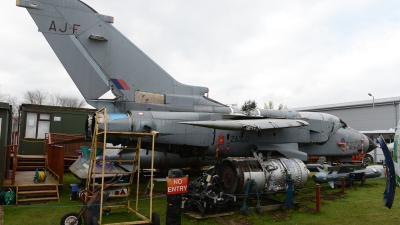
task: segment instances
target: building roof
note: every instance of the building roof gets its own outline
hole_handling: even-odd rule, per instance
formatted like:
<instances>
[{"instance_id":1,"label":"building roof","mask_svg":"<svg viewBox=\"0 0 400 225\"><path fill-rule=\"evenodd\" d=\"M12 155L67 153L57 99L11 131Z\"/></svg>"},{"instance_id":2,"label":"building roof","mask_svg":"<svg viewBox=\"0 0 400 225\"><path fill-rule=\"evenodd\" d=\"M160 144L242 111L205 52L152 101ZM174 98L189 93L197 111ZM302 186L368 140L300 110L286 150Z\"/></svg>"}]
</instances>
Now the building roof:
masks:
<instances>
[{"instance_id":1,"label":"building roof","mask_svg":"<svg viewBox=\"0 0 400 225\"><path fill-rule=\"evenodd\" d=\"M97 111L97 109L83 108L68 107L56 106L43 105L29 104L21 104L20 109L21 110L31 109L42 110L48 110L65 111L84 112L93 112Z\"/></svg>"},{"instance_id":2,"label":"building roof","mask_svg":"<svg viewBox=\"0 0 400 225\"><path fill-rule=\"evenodd\" d=\"M372 98L371 100L367 100L350 102L341 103L324 105L314 106L296 108L292 108L292 110L301 111L322 110L334 110L350 108L356 108L361 107L372 106ZM391 104L400 103L400 97L392 97L388 98L384 98L376 99L374 101L375 106L380 105L387 105Z\"/></svg>"}]
</instances>

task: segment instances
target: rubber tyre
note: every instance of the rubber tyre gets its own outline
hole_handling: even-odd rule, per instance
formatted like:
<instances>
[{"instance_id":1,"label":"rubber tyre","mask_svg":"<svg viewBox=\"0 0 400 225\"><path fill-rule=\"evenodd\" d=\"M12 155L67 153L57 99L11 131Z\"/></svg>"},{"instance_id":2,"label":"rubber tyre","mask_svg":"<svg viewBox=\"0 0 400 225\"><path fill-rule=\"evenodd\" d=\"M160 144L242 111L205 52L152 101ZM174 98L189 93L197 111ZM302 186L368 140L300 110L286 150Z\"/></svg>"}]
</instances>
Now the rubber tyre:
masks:
<instances>
[{"instance_id":1,"label":"rubber tyre","mask_svg":"<svg viewBox=\"0 0 400 225\"><path fill-rule=\"evenodd\" d=\"M81 225L82 223L82 219L77 217L79 216L79 214L75 212L70 212L66 214L61 218L60 225ZM77 222L74 224L70 224L77 218L78 218Z\"/></svg>"},{"instance_id":2,"label":"rubber tyre","mask_svg":"<svg viewBox=\"0 0 400 225\"><path fill-rule=\"evenodd\" d=\"M370 164L374 163L373 157L369 154L366 154L365 157L364 157L367 162L370 162L367 164Z\"/></svg>"},{"instance_id":3,"label":"rubber tyre","mask_svg":"<svg viewBox=\"0 0 400 225\"><path fill-rule=\"evenodd\" d=\"M153 212L152 215L152 221L151 221L153 225L160 225L160 218L158 214L159 213Z\"/></svg>"}]
</instances>

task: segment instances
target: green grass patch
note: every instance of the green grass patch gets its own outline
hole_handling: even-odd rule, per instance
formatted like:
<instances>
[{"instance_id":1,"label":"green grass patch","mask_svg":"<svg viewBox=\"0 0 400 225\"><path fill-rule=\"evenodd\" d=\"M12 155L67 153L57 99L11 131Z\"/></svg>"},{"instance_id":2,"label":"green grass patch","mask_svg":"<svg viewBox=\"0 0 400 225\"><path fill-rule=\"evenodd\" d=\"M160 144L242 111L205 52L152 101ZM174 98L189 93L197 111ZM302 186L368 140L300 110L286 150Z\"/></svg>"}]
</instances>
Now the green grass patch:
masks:
<instances>
[{"instance_id":1,"label":"green grass patch","mask_svg":"<svg viewBox=\"0 0 400 225\"><path fill-rule=\"evenodd\" d=\"M344 196L341 192L340 188L331 189L329 185L325 184L321 186L321 198L322 204L320 213L315 211L315 184L310 178L305 188L295 192L295 201L299 203L299 207L292 207L288 209L263 212L260 216L252 210L248 216L239 214L239 210L232 216L207 220L198 222L199 225L235 224L246 225L254 225L271 223L278 224L305 224L309 225L314 224L333 224L337 223L356 224L399 224L400 218L399 210L400 208L400 192L396 196L392 209L388 209L383 205L382 194L385 188L386 182L385 178L367 180L363 188L358 182L354 187L346 189ZM69 198L70 191L69 184L76 183L74 177L70 174L65 174L63 188L60 192L60 202L52 202L45 204L40 204L13 206L3 206L4 215L3 216L4 224L8 225L33 224L51 225L59 224L62 216L69 212L78 212L82 207L82 202L79 200L70 201ZM161 219L161 224L165 224L167 206L165 192L165 182L160 182L155 185L153 203L153 210L159 214ZM103 224L111 223L132 221L137 220L136 216L132 213L126 213L126 210L114 210L107 216L103 213ZM149 211L149 197L143 194L148 182L142 182L140 186L139 212L147 216ZM182 224L193 224L195 222L185 216L182 216ZM283 202L285 194L277 194L272 197ZM121 199L107 201L111 204L117 204ZM253 200L247 204L251 207L255 206L256 202ZM131 208L135 208L137 202L131 201ZM132 188L133 194L136 194L136 188Z\"/></svg>"}]
</instances>

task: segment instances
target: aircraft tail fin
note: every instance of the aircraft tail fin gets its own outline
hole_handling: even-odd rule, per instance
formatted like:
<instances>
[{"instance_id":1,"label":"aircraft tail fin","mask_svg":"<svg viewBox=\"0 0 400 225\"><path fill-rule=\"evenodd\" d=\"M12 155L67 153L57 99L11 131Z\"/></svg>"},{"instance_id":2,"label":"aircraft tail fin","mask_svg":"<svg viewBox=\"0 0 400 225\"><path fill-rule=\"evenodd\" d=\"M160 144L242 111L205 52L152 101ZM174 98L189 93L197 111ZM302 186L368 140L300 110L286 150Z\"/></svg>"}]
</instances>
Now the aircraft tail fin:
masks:
<instances>
[{"instance_id":1,"label":"aircraft tail fin","mask_svg":"<svg viewBox=\"0 0 400 225\"><path fill-rule=\"evenodd\" d=\"M75 83L85 99L96 99L111 89L116 96L122 101L134 101L136 91L143 91L152 93L167 94L196 95L203 95L209 91L206 87L185 85L177 81L159 66L131 42L112 25L114 21L113 17L99 14L89 6L79 0L16 0L17 6L26 8L42 33Z\"/></svg>"}]
</instances>

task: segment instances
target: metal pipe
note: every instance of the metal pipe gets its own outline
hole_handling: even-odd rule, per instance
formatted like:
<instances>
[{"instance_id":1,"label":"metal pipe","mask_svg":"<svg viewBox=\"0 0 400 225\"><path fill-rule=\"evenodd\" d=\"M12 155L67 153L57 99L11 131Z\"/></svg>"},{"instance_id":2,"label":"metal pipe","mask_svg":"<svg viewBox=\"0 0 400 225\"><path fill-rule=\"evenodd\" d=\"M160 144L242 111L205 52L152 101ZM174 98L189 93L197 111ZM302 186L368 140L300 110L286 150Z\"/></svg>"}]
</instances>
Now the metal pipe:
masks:
<instances>
[{"instance_id":1,"label":"metal pipe","mask_svg":"<svg viewBox=\"0 0 400 225\"><path fill-rule=\"evenodd\" d=\"M374 100L374 96L370 93L367 94L373 98L373 116L374 130L376 130L375 117L375 111ZM377 153L375 148L374 153L374 164L378 163L377 162Z\"/></svg>"}]
</instances>

